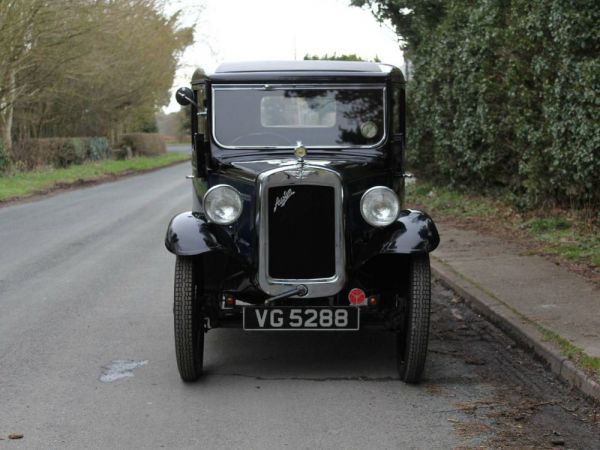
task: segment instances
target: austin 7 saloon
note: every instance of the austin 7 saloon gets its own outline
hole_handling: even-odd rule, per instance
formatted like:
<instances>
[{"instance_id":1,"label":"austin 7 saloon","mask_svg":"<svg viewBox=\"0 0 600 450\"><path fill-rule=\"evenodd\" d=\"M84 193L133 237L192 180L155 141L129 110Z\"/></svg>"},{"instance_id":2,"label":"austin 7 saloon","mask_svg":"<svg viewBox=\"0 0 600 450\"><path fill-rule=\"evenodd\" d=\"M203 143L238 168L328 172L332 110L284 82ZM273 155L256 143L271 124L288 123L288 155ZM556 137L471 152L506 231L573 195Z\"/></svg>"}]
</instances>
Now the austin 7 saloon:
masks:
<instances>
[{"instance_id":1,"label":"austin 7 saloon","mask_svg":"<svg viewBox=\"0 0 600 450\"><path fill-rule=\"evenodd\" d=\"M210 76L197 69L190 86L181 88L175 93L179 104L191 106L192 188L191 210L174 216L168 226L165 245L175 255L174 320L176 358L181 379L194 382L202 375L205 333L216 327L238 327L249 332L268 330L291 332L298 330L350 332L376 327L395 333L398 377L411 384L420 380L427 355L430 313L430 276L429 253L438 246L439 238L435 224L426 213L404 208L405 164L405 82L401 71L395 67L365 62L320 61L224 63Z\"/></svg>"}]
</instances>

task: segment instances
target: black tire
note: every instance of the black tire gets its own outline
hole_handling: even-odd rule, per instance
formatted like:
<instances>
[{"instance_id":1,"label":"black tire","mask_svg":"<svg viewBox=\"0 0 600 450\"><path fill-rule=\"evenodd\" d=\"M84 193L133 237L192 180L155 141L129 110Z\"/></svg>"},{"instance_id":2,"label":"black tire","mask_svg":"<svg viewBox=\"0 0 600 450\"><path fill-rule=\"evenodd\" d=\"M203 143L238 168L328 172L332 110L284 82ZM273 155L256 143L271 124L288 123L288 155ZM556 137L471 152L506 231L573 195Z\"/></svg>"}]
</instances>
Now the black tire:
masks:
<instances>
[{"instance_id":1,"label":"black tire","mask_svg":"<svg viewBox=\"0 0 600 450\"><path fill-rule=\"evenodd\" d=\"M176 356L179 373L182 379L189 382L195 381L201 376L203 368L204 333L204 319L202 309L202 285L200 281L200 268L191 257L177 256L175 267L174 298L174 327Z\"/></svg>"},{"instance_id":2,"label":"black tire","mask_svg":"<svg viewBox=\"0 0 600 450\"><path fill-rule=\"evenodd\" d=\"M399 378L406 383L418 383L421 378L426 360L428 344L431 302L430 267L429 254L412 255L409 267L409 278L408 295L403 314L402 328L397 334L397 360Z\"/></svg>"}]
</instances>

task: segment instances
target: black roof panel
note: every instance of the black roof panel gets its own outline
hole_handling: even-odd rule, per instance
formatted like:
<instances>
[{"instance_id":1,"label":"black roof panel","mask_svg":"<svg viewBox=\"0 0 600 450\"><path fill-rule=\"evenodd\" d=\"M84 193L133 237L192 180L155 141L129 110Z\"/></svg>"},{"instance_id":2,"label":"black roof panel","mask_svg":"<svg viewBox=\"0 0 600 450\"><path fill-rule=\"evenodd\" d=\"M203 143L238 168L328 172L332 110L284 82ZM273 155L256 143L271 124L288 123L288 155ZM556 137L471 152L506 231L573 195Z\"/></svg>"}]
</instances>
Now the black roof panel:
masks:
<instances>
[{"instance_id":1,"label":"black roof panel","mask_svg":"<svg viewBox=\"0 0 600 450\"><path fill-rule=\"evenodd\" d=\"M227 73L270 72L360 72L381 73L383 72L379 64L368 62L342 61L310 60L303 60L299 61L262 61L240 62L230 62L219 65L214 74Z\"/></svg>"}]
</instances>

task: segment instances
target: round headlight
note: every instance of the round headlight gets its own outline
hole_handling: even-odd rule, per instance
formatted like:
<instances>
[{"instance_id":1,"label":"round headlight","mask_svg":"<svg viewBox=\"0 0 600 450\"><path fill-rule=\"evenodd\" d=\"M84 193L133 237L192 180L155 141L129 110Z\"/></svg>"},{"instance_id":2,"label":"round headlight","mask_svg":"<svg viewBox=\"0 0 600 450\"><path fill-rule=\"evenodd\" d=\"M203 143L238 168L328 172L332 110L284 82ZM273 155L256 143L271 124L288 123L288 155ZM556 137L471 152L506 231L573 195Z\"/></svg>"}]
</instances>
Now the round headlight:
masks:
<instances>
[{"instance_id":1,"label":"round headlight","mask_svg":"<svg viewBox=\"0 0 600 450\"><path fill-rule=\"evenodd\" d=\"M383 227L389 225L395 221L399 214L400 207L398 198L395 192L389 188L384 186L379 186L368 189L363 195L360 204L360 208L362 216L366 222L375 227Z\"/></svg>"},{"instance_id":2,"label":"round headlight","mask_svg":"<svg viewBox=\"0 0 600 450\"><path fill-rule=\"evenodd\" d=\"M240 194L236 189L228 185L216 185L208 190L204 196L203 201L204 211L210 222L222 225L229 225L236 221L241 215L243 204Z\"/></svg>"}]
</instances>

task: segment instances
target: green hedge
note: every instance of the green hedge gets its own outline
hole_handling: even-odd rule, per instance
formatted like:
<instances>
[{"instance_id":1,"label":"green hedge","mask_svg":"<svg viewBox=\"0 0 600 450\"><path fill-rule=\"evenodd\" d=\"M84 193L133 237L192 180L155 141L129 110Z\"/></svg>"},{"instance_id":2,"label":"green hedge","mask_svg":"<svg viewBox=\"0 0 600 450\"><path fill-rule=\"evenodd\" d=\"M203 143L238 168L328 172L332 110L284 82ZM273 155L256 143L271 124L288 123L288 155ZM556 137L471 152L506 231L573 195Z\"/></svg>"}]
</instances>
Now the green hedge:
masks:
<instances>
[{"instance_id":1,"label":"green hedge","mask_svg":"<svg viewBox=\"0 0 600 450\"><path fill-rule=\"evenodd\" d=\"M152 156L166 153L166 145L161 135L156 133L129 133L121 136L118 153L118 157L143 156Z\"/></svg>"},{"instance_id":2,"label":"green hedge","mask_svg":"<svg viewBox=\"0 0 600 450\"><path fill-rule=\"evenodd\" d=\"M410 158L416 168L425 165L429 175L435 175L456 185L509 192L521 206L538 206L546 204L597 208L600 203L600 98L598 92L600 85L600 9L595 1L580 1L577 5L561 2L491 1L459 2L446 9L446 14L416 53L414 80L409 89L412 100L411 134L412 152Z\"/></svg>"},{"instance_id":3,"label":"green hedge","mask_svg":"<svg viewBox=\"0 0 600 450\"><path fill-rule=\"evenodd\" d=\"M524 207L555 205L598 208L600 204L600 28L600 8L596 0L565 1L491 0L351 0L357 6L371 5L379 19L389 19L406 41L407 52L414 69L408 85L409 112L409 161L413 170L452 185L465 187L473 191L491 191L512 197L515 202Z\"/></svg>"},{"instance_id":4,"label":"green hedge","mask_svg":"<svg viewBox=\"0 0 600 450\"><path fill-rule=\"evenodd\" d=\"M57 168L62 168L82 163L86 161L93 161L103 159L107 159L112 157L112 151L106 138L100 137L84 137L80 138L55 138L27 139L19 141L13 145L12 154L12 159L16 166L29 170L38 168L51 166Z\"/></svg>"}]
</instances>

